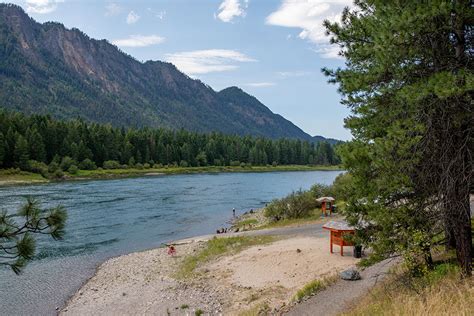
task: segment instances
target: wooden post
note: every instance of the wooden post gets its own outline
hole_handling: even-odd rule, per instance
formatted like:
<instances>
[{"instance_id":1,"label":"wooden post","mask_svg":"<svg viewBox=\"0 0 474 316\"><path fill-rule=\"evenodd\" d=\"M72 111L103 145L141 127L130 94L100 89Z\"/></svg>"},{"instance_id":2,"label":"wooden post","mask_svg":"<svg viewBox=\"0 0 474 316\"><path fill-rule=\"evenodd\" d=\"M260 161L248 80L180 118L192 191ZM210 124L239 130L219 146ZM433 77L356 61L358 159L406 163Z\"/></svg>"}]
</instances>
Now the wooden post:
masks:
<instances>
[{"instance_id":1,"label":"wooden post","mask_svg":"<svg viewBox=\"0 0 474 316\"><path fill-rule=\"evenodd\" d=\"M333 251L333 231L330 231L330 252L332 255Z\"/></svg>"}]
</instances>

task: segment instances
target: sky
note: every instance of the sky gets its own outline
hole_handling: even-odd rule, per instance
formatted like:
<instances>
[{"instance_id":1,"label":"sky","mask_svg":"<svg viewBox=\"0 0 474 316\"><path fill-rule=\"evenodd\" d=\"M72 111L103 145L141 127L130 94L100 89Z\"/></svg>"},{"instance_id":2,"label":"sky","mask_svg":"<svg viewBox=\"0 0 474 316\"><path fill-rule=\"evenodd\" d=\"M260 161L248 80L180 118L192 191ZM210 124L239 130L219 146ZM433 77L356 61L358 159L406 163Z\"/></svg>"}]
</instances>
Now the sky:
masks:
<instances>
[{"instance_id":1,"label":"sky","mask_svg":"<svg viewBox=\"0 0 474 316\"><path fill-rule=\"evenodd\" d=\"M75 27L96 39L106 39L140 61L159 60L171 62L190 77L199 79L217 91L230 86L237 86L256 97L274 112L280 114L310 134L346 140L351 138L350 132L343 127L343 119L349 115L349 110L339 103L341 98L337 91L337 86L329 84L320 69L324 67L335 68L344 66L344 59L337 54L338 48L330 45L322 23L326 19L337 22L344 7L351 5L351 0L168 0L142 1L44 0L14 0L8 1L22 6L29 15L39 22L54 21L60 22L69 28Z\"/></svg>"}]
</instances>

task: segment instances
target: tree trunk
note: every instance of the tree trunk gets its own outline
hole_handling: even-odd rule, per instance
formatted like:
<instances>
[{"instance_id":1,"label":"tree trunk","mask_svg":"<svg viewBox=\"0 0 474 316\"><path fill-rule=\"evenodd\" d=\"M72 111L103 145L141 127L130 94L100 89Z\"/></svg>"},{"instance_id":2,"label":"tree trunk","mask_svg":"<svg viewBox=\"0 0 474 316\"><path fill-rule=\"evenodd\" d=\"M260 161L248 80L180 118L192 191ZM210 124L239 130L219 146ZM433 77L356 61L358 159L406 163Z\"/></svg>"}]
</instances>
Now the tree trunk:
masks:
<instances>
[{"instance_id":1,"label":"tree trunk","mask_svg":"<svg viewBox=\"0 0 474 316\"><path fill-rule=\"evenodd\" d=\"M469 190L467 190L467 194L462 197L462 209L458 213L455 219L455 228L456 250L457 259L460 266L462 270L462 274L466 277L470 277L472 274L472 260L473 254L472 241L471 222L470 209L469 194ZM470 185L466 185L467 189Z\"/></svg>"},{"instance_id":2,"label":"tree trunk","mask_svg":"<svg viewBox=\"0 0 474 316\"><path fill-rule=\"evenodd\" d=\"M453 226L447 218L445 221L445 250L448 251L455 249L456 249L456 240Z\"/></svg>"}]
</instances>

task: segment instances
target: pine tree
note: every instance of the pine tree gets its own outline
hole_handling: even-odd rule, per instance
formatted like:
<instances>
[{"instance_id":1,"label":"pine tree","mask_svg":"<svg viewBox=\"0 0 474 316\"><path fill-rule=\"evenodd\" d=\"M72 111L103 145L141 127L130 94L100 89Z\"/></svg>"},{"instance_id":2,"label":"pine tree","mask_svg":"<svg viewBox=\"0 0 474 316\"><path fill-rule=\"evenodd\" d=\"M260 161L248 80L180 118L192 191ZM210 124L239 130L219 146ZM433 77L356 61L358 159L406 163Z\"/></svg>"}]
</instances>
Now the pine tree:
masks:
<instances>
[{"instance_id":1,"label":"pine tree","mask_svg":"<svg viewBox=\"0 0 474 316\"><path fill-rule=\"evenodd\" d=\"M18 135L15 143L14 152L14 157L16 164L20 169L24 170L28 170L29 166L29 162L28 161L29 159L28 144L26 140L22 135Z\"/></svg>"},{"instance_id":2,"label":"pine tree","mask_svg":"<svg viewBox=\"0 0 474 316\"><path fill-rule=\"evenodd\" d=\"M18 211L17 214L5 211L0 212L0 251L0 266L8 266L18 275L29 261L33 258L35 253L35 239L31 236L36 233L51 235L55 240L62 239L67 215L64 207L60 206L47 210L40 209L39 204L36 200L30 198Z\"/></svg>"},{"instance_id":3,"label":"pine tree","mask_svg":"<svg viewBox=\"0 0 474 316\"><path fill-rule=\"evenodd\" d=\"M402 253L415 270L430 266L433 237L446 231L454 236L458 261L465 276L472 274L472 245L469 194L473 173L473 116L472 111L474 84L474 5L469 1L372 1L357 1L355 10L344 10L342 24L325 22L333 43L341 45L341 53L346 59L346 67L335 71L325 70L332 82L338 83L346 105L354 112L345 122L352 131L354 140L342 146L340 151L345 165L352 175L356 189L349 204L348 219L354 224L371 223L360 232L366 232L367 241L380 256L395 252Z\"/></svg>"}]
</instances>

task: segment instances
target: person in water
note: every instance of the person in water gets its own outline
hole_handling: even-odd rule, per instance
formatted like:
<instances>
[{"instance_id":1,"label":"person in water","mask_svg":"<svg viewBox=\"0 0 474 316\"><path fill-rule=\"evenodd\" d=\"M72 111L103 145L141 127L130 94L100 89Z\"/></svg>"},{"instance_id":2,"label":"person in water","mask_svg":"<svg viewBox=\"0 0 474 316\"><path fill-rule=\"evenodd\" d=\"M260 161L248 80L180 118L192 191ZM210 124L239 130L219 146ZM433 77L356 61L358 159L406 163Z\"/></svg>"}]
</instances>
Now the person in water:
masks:
<instances>
[{"instance_id":1,"label":"person in water","mask_svg":"<svg viewBox=\"0 0 474 316\"><path fill-rule=\"evenodd\" d=\"M234 207L233 209L233 217L235 217L236 213L236 211Z\"/></svg>"}]
</instances>

